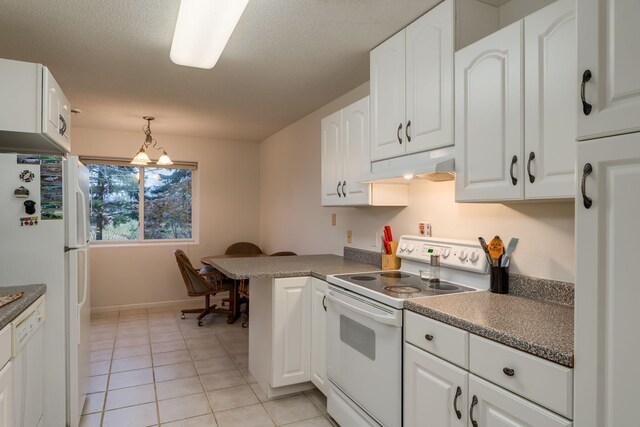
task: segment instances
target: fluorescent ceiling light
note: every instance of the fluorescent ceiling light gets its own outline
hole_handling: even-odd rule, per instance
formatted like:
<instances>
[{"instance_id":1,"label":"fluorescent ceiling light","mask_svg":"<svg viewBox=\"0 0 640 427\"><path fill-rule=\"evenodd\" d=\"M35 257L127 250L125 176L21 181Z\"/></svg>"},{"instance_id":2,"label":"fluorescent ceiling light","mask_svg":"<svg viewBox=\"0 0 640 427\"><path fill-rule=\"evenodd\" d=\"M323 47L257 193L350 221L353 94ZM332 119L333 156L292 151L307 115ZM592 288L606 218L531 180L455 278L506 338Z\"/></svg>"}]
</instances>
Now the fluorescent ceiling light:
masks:
<instances>
[{"instance_id":1,"label":"fluorescent ceiling light","mask_svg":"<svg viewBox=\"0 0 640 427\"><path fill-rule=\"evenodd\" d=\"M181 65L209 69L214 67L223 51L249 0L181 0L170 56L172 62Z\"/></svg>"}]
</instances>

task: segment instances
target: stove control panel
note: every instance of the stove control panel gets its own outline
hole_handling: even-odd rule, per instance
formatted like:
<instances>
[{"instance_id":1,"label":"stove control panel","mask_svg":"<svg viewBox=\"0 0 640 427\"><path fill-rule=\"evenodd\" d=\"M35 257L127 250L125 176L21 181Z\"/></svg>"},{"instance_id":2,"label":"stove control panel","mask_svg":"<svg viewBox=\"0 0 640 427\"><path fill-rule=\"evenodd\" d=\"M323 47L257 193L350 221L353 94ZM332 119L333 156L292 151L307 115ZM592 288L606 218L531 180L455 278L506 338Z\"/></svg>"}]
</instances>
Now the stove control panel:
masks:
<instances>
[{"instance_id":1,"label":"stove control panel","mask_svg":"<svg viewBox=\"0 0 640 427\"><path fill-rule=\"evenodd\" d=\"M432 255L440 255L441 266L480 273L488 273L488 261L479 242L406 235L402 235L400 240L396 254L400 258L430 264L430 259Z\"/></svg>"}]
</instances>

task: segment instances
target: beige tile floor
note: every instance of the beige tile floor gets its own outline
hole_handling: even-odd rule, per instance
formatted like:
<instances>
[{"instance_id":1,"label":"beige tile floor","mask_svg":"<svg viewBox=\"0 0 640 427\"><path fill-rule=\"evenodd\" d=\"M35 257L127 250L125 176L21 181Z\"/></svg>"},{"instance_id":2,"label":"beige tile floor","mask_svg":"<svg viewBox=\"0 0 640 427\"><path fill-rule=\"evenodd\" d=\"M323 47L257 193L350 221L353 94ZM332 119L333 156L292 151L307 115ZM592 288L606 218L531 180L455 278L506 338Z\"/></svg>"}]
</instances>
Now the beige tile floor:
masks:
<instances>
[{"instance_id":1,"label":"beige tile floor","mask_svg":"<svg viewBox=\"0 0 640 427\"><path fill-rule=\"evenodd\" d=\"M228 326L225 316L207 316L202 327L198 327L194 315L188 315L186 320L180 319L179 308L168 307L96 314L92 318L91 343L90 388L79 427L141 427L152 426L183 427L218 426L222 427L277 426L336 426L326 412L326 398L317 390L273 400L268 400L248 371L248 330L241 327L241 321Z\"/></svg>"}]
</instances>

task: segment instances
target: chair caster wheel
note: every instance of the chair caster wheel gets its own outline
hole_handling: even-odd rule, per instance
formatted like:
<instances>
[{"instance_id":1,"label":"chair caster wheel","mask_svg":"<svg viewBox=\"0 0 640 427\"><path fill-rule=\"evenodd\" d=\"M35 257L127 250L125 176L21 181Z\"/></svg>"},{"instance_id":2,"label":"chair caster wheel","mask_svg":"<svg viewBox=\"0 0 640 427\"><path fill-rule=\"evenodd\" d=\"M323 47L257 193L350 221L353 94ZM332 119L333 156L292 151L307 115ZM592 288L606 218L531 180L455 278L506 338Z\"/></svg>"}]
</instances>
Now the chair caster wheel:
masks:
<instances>
[{"instance_id":1,"label":"chair caster wheel","mask_svg":"<svg viewBox=\"0 0 640 427\"><path fill-rule=\"evenodd\" d=\"M248 326L248 322L243 322L241 326L243 327L241 328L247 328Z\"/></svg>"},{"instance_id":2,"label":"chair caster wheel","mask_svg":"<svg viewBox=\"0 0 640 427\"><path fill-rule=\"evenodd\" d=\"M186 318L184 313L182 314L181 315L181 319L185 320L184 319Z\"/></svg>"},{"instance_id":3,"label":"chair caster wheel","mask_svg":"<svg viewBox=\"0 0 640 427\"><path fill-rule=\"evenodd\" d=\"M202 321L198 321L198 326L201 327L203 326L203 322Z\"/></svg>"}]
</instances>

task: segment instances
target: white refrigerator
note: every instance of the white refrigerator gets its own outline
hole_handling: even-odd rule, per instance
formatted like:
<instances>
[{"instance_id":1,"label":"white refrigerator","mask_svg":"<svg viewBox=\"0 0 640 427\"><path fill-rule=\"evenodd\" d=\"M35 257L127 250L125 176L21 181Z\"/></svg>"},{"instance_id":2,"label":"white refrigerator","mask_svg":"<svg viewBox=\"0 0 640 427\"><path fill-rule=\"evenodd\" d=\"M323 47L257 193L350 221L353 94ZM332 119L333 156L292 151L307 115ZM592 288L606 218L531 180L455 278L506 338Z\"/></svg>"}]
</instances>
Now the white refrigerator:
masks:
<instances>
[{"instance_id":1,"label":"white refrigerator","mask_svg":"<svg viewBox=\"0 0 640 427\"><path fill-rule=\"evenodd\" d=\"M89 376L89 356L90 296L88 263L89 249L89 171L73 156L18 154L0 154L0 280L0 286L43 283L47 285L44 354L44 395L43 426L78 426L86 394Z\"/></svg>"}]
</instances>

